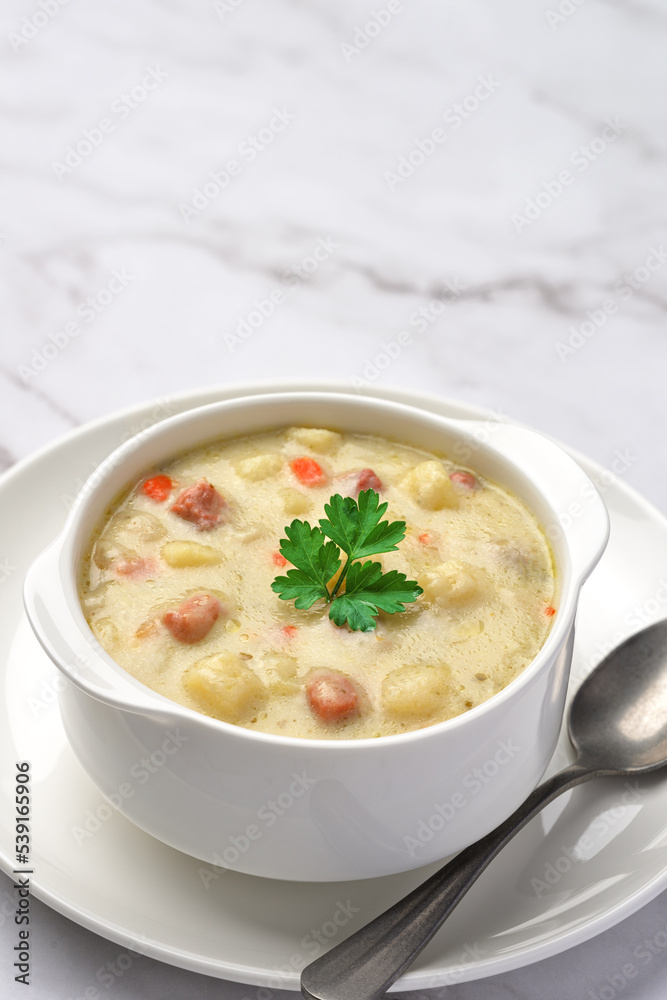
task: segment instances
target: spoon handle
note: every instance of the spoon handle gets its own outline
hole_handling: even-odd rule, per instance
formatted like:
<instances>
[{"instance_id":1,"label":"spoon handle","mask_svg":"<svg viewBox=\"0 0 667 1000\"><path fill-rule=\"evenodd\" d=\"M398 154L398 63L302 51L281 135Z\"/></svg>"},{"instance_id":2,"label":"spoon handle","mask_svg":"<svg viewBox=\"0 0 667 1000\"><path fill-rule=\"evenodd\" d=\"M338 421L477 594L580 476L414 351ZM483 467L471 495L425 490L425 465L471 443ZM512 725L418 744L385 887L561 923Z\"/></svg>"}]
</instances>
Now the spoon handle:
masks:
<instances>
[{"instance_id":1,"label":"spoon handle","mask_svg":"<svg viewBox=\"0 0 667 1000\"><path fill-rule=\"evenodd\" d=\"M588 779L600 775L599 771L584 767L575 762L537 787L511 816L486 836L462 851L446 865L405 897L303 970L301 978L301 991L308 1000L378 1000L415 959L493 859L520 829L545 806L563 792Z\"/></svg>"}]
</instances>

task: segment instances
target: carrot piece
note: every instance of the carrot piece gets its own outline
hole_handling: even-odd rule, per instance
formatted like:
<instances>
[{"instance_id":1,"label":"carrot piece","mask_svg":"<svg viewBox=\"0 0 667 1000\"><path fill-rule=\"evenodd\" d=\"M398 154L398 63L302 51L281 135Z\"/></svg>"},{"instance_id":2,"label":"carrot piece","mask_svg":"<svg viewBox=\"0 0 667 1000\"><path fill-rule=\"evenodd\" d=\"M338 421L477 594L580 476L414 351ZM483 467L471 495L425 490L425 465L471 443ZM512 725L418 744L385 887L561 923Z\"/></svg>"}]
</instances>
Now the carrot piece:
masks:
<instances>
[{"instance_id":1,"label":"carrot piece","mask_svg":"<svg viewBox=\"0 0 667 1000\"><path fill-rule=\"evenodd\" d=\"M545 608L544 613L549 617L554 616L556 613L556 609L552 606L550 605Z\"/></svg>"},{"instance_id":2,"label":"carrot piece","mask_svg":"<svg viewBox=\"0 0 667 1000\"><path fill-rule=\"evenodd\" d=\"M290 467L302 484L311 487L322 485L327 482L327 477L319 464L315 459L308 457L300 457L290 462Z\"/></svg>"},{"instance_id":3,"label":"carrot piece","mask_svg":"<svg viewBox=\"0 0 667 1000\"><path fill-rule=\"evenodd\" d=\"M159 503L164 502L169 496L173 488L172 480L167 475L157 475L145 481L142 488L143 492L153 500Z\"/></svg>"},{"instance_id":4,"label":"carrot piece","mask_svg":"<svg viewBox=\"0 0 667 1000\"><path fill-rule=\"evenodd\" d=\"M279 567L284 567L287 563L287 559L279 552L274 552L272 556L272 560L275 565Z\"/></svg>"},{"instance_id":5,"label":"carrot piece","mask_svg":"<svg viewBox=\"0 0 667 1000\"><path fill-rule=\"evenodd\" d=\"M282 628L283 634L289 639L293 639L298 633L298 627L291 625L287 625Z\"/></svg>"}]
</instances>

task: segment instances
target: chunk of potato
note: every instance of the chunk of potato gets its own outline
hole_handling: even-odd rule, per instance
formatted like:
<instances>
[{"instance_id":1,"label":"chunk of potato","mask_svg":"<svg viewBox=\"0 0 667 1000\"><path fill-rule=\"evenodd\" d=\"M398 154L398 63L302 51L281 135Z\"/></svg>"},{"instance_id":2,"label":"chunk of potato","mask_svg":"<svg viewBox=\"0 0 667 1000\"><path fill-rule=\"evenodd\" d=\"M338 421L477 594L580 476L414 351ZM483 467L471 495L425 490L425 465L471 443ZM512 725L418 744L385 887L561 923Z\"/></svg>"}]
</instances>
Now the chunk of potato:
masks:
<instances>
[{"instance_id":1,"label":"chunk of potato","mask_svg":"<svg viewBox=\"0 0 667 1000\"><path fill-rule=\"evenodd\" d=\"M477 619L467 619L457 628L449 634L450 641L454 643L464 642L481 634L484 630L484 621Z\"/></svg>"},{"instance_id":2,"label":"chunk of potato","mask_svg":"<svg viewBox=\"0 0 667 1000\"><path fill-rule=\"evenodd\" d=\"M81 602L84 609L89 614L96 611L106 610L108 608L111 594L119 585L116 580L107 580L89 591L87 594L83 593L81 597Z\"/></svg>"},{"instance_id":3,"label":"chunk of potato","mask_svg":"<svg viewBox=\"0 0 667 1000\"><path fill-rule=\"evenodd\" d=\"M131 545L144 544L162 539L166 534L166 529L159 519L147 511L136 510L113 521L111 529L114 535L125 544Z\"/></svg>"},{"instance_id":4,"label":"chunk of potato","mask_svg":"<svg viewBox=\"0 0 667 1000\"><path fill-rule=\"evenodd\" d=\"M382 684L382 700L385 711L394 718L410 720L419 717L427 717L441 711L453 694L451 673L446 665L428 665L412 664L395 669L386 676Z\"/></svg>"},{"instance_id":5,"label":"chunk of potato","mask_svg":"<svg viewBox=\"0 0 667 1000\"><path fill-rule=\"evenodd\" d=\"M280 652L276 651L267 654L264 658L268 683L272 694L281 695L288 695L295 694L299 689L300 685L296 678L298 666L296 658Z\"/></svg>"},{"instance_id":6,"label":"chunk of potato","mask_svg":"<svg viewBox=\"0 0 667 1000\"><path fill-rule=\"evenodd\" d=\"M483 598L488 589L489 582L486 573L481 569L457 560L449 560L422 575L418 581L424 592L424 599L428 602L444 608L455 608L465 606Z\"/></svg>"},{"instance_id":7,"label":"chunk of potato","mask_svg":"<svg viewBox=\"0 0 667 1000\"><path fill-rule=\"evenodd\" d=\"M238 723L249 720L263 708L267 699L267 691L262 681L247 663L236 654L231 652L222 652L204 658L194 663L184 674L183 683L186 690L204 709L223 721Z\"/></svg>"},{"instance_id":8,"label":"chunk of potato","mask_svg":"<svg viewBox=\"0 0 667 1000\"><path fill-rule=\"evenodd\" d=\"M283 679L290 679L296 676L298 667L297 660L293 657L285 653L278 651L271 651L263 657L265 665Z\"/></svg>"},{"instance_id":9,"label":"chunk of potato","mask_svg":"<svg viewBox=\"0 0 667 1000\"><path fill-rule=\"evenodd\" d=\"M240 535L241 540L244 544L248 544L252 542L266 537L267 533L266 525L262 524L255 524L247 531Z\"/></svg>"},{"instance_id":10,"label":"chunk of potato","mask_svg":"<svg viewBox=\"0 0 667 1000\"><path fill-rule=\"evenodd\" d=\"M320 453L329 453L339 446L342 436L338 433L327 429L302 427L293 427L288 433L288 438L302 446Z\"/></svg>"},{"instance_id":11,"label":"chunk of potato","mask_svg":"<svg viewBox=\"0 0 667 1000\"><path fill-rule=\"evenodd\" d=\"M107 569L122 558L127 559L138 556L137 552L122 545L115 536L110 533L106 533L97 540L93 549L92 558L96 566L101 569Z\"/></svg>"},{"instance_id":12,"label":"chunk of potato","mask_svg":"<svg viewBox=\"0 0 667 1000\"><path fill-rule=\"evenodd\" d=\"M403 482L409 492L420 507L429 510L440 510L444 508L456 508L459 504L459 499L446 471L441 463L436 460L429 460L418 465L406 476Z\"/></svg>"},{"instance_id":13,"label":"chunk of potato","mask_svg":"<svg viewBox=\"0 0 667 1000\"><path fill-rule=\"evenodd\" d=\"M138 550L153 542L157 541L166 536L166 530L158 518L145 511L137 511L114 519L96 542L93 552L93 561L100 569L106 569L120 559L130 559L138 556Z\"/></svg>"},{"instance_id":14,"label":"chunk of potato","mask_svg":"<svg viewBox=\"0 0 667 1000\"><path fill-rule=\"evenodd\" d=\"M311 499L298 491L293 489L282 491L281 495L285 512L289 514L297 515L306 513L311 510L313 505Z\"/></svg>"},{"instance_id":15,"label":"chunk of potato","mask_svg":"<svg viewBox=\"0 0 667 1000\"><path fill-rule=\"evenodd\" d=\"M283 465L283 460L281 455L270 453L253 456L242 460L236 466L237 473L244 478L254 482L276 475L281 469Z\"/></svg>"},{"instance_id":16,"label":"chunk of potato","mask_svg":"<svg viewBox=\"0 0 667 1000\"><path fill-rule=\"evenodd\" d=\"M218 564L222 558L222 554L217 548L190 541L169 541L161 548L161 555L168 565L174 568L213 565Z\"/></svg>"},{"instance_id":17,"label":"chunk of potato","mask_svg":"<svg viewBox=\"0 0 667 1000\"><path fill-rule=\"evenodd\" d=\"M104 617L94 620L91 624L92 629L99 642L105 650L111 651L118 646L119 640L118 629L110 617Z\"/></svg>"}]
</instances>

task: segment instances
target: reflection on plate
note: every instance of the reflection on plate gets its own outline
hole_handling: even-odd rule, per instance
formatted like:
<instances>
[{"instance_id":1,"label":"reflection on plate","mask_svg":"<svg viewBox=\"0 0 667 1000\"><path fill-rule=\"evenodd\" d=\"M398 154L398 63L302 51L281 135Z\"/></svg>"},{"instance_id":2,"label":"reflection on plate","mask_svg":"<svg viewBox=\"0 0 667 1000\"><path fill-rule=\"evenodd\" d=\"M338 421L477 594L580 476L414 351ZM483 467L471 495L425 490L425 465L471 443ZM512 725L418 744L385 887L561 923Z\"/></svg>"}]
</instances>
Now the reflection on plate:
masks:
<instances>
[{"instance_id":1,"label":"reflection on plate","mask_svg":"<svg viewBox=\"0 0 667 1000\"><path fill-rule=\"evenodd\" d=\"M11 774L15 760L31 760L33 777L33 892L49 905L106 938L172 964L222 978L274 988L298 989L300 968L423 880L436 866L388 878L337 884L298 884L258 879L209 867L159 843L130 824L100 796L68 748L57 709L58 675L34 640L21 609L21 581L31 559L57 532L72 496L100 460L130 434L172 413L234 395L307 386L270 383L193 393L151 403L89 425L13 469L0 482L4 515L0 532L0 590L6 625L0 632L0 665L4 686L0 740L3 775ZM524 829L482 877L396 989L421 989L483 977L526 965L587 940L631 913L667 887L667 784L655 775L629 781L604 779L574 790L555 802ZM578 456L588 473L602 485L613 523L610 546L582 593L573 666L573 688L610 647L649 622L667 616L667 522L645 501L592 463ZM490 419L483 411L446 400L384 387L373 393L456 417ZM0 847L2 868L12 872L14 839L11 784L5 779L0 794ZM570 758L567 739L563 736L549 771L555 771ZM345 384L320 383L315 388L349 392Z\"/></svg>"}]
</instances>

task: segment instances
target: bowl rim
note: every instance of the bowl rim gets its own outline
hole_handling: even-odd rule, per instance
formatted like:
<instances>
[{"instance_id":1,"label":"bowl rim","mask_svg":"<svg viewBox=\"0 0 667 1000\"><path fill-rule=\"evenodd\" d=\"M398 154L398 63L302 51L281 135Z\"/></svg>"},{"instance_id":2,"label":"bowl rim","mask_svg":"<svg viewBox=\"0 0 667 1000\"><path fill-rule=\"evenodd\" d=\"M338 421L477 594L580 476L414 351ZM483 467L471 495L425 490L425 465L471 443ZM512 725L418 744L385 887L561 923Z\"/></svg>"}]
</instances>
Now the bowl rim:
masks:
<instances>
[{"instance_id":1,"label":"bowl rim","mask_svg":"<svg viewBox=\"0 0 667 1000\"><path fill-rule=\"evenodd\" d=\"M78 596L77 583L79 564L75 554L77 529L88 502L93 504L99 486L107 480L99 471L108 463L111 471L122 467L137 446L178 424L192 423L205 411L226 410L240 404L248 409L260 402L266 405L273 401L304 401L304 397L314 397L340 405L368 403L373 407L409 412L413 417L439 424L474 427L482 426L487 422L477 418L451 418L420 409L415 405L379 397L325 389L310 389L306 383L296 389L282 389L271 383L262 383L272 390L197 405L161 420L124 441L98 464L79 491L63 529L49 547L56 550L61 589L73 624L93 655L102 658L117 676L155 704L155 714L201 726L213 732L261 743L330 753L333 746L344 752L371 745L387 748L455 732L462 726L481 721L486 715L501 713L506 702L517 700L522 690L536 681L566 643L572 628L582 580L573 577L566 582L562 564L557 566L557 577L561 585L561 602L548 635L533 659L507 685L483 702L456 716L405 732L376 737L338 738L289 736L253 730L206 715L171 699L138 680L123 667L99 644L84 615ZM69 682L93 698L133 714L148 715L148 709L134 706L116 693L107 699L72 676L67 664L42 642ZM477 448L490 450L499 461L527 478L511 460L485 442ZM502 417L499 423L505 423L548 441L547 436ZM196 438L188 447L193 449L215 437ZM222 439L258 432L241 432L214 435ZM533 484L552 510L548 498ZM172 451L172 458L184 452ZM69 586L63 586L65 572Z\"/></svg>"}]
</instances>

